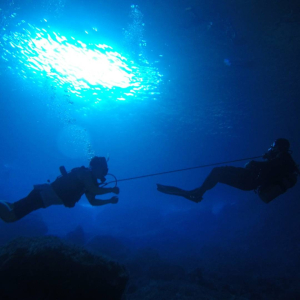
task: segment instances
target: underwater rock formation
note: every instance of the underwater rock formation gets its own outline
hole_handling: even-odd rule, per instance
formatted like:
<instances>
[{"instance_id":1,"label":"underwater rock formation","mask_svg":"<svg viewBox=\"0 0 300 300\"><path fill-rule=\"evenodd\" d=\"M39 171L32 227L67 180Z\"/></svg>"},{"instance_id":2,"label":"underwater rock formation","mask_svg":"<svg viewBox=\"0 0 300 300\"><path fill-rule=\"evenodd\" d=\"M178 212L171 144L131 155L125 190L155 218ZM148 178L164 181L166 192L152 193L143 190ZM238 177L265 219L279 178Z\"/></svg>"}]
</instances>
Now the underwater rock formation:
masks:
<instances>
[{"instance_id":1,"label":"underwater rock formation","mask_svg":"<svg viewBox=\"0 0 300 300\"><path fill-rule=\"evenodd\" d=\"M62 299L95 299L110 300L121 299L123 293L128 279L128 275L124 267L115 262L109 261L100 256L93 255L82 248L68 245L57 237L47 236L49 237L31 238L20 237L0 248L0 277L1 299L53 299L57 300Z\"/></svg>"},{"instance_id":2,"label":"underwater rock formation","mask_svg":"<svg viewBox=\"0 0 300 300\"><path fill-rule=\"evenodd\" d=\"M79 225L72 231L67 234L64 238L64 240L68 241L70 243L80 246L84 246L85 242L85 234L83 228Z\"/></svg>"}]
</instances>

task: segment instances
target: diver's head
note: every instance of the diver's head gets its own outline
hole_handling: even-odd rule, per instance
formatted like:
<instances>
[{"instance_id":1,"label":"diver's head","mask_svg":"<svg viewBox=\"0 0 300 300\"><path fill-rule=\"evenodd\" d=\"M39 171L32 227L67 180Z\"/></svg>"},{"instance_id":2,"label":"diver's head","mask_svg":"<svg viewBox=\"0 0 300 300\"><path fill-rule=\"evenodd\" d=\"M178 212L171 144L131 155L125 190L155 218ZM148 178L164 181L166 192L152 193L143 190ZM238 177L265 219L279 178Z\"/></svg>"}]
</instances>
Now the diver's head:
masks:
<instances>
[{"instance_id":1,"label":"diver's head","mask_svg":"<svg viewBox=\"0 0 300 300\"><path fill-rule=\"evenodd\" d=\"M288 140L284 138L278 138L280 139L276 139L274 143L273 143L271 147L274 149L275 149L279 152L288 152L290 148L290 144Z\"/></svg>"},{"instance_id":2,"label":"diver's head","mask_svg":"<svg viewBox=\"0 0 300 300\"><path fill-rule=\"evenodd\" d=\"M288 140L284 138L278 138L280 139L276 139L267 152L263 157L267 159L271 159L276 157L278 154L283 153L288 153L290 149L290 144Z\"/></svg>"},{"instance_id":3,"label":"diver's head","mask_svg":"<svg viewBox=\"0 0 300 300\"><path fill-rule=\"evenodd\" d=\"M275 141L271 146L271 149L276 152L278 153L285 152L289 152L290 148L290 142L286 139L281 138L276 140Z\"/></svg>"},{"instance_id":4,"label":"diver's head","mask_svg":"<svg viewBox=\"0 0 300 300\"><path fill-rule=\"evenodd\" d=\"M105 157L98 157L96 156L92 158L89 165L91 170L97 179L100 179L102 183L103 182L105 181L105 176L107 175L108 171L107 161Z\"/></svg>"}]
</instances>

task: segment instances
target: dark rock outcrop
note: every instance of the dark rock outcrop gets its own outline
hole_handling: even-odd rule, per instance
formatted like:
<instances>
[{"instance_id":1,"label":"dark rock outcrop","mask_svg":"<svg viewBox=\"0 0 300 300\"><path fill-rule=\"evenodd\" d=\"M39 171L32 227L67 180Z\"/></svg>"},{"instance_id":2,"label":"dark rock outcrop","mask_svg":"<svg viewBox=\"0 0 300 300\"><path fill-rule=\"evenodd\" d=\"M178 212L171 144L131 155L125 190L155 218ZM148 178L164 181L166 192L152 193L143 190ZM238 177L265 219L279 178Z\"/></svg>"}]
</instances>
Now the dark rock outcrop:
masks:
<instances>
[{"instance_id":1,"label":"dark rock outcrop","mask_svg":"<svg viewBox=\"0 0 300 300\"><path fill-rule=\"evenodd\" d=\"M125 289L128 278L127 273L123 266L117 263L105 260L103 257L94 255L81 248L68 245L56 237L49 236L38 238L17 238L6 245L0 248L0 287L2 299L21 299L25 300L29 299L33 300L38 299L95 299L110 300L121 299L123 293Z\"/></svg>"},{"instance_id":2,"label":"dark rock outcrop","mask_svg":"<svg viewBox=\"0 0 300 300\"><path fill-rule=\"evenodd\" d=\"M80 246L84 246L85 242L85 234L83 229L81 226L77 226L74 230L68 233L63 239L73 244Z\"/></svg>"}]
</instances>

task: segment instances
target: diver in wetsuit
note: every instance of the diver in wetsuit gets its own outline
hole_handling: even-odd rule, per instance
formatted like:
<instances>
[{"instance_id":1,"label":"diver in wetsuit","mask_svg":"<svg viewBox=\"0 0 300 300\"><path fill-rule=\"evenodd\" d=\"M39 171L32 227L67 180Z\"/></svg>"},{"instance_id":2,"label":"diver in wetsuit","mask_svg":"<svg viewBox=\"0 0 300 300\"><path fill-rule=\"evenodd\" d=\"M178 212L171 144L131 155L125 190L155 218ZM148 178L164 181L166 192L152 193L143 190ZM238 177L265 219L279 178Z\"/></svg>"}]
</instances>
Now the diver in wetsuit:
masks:
<instances>
[{"instance_id":1,"label":"diver in wetsuit","mask_svg":"<svg viewBox=\"0 0 300 300\"><path fill-rule=\"evenodd\" d=\"M70 172L66 172L64 167L60 168L62 176L57 177L55 181L50 184L45 184L35 185L33 190L24 198L13 203L2 201L0 203L0 218L6 222L13 222L19 220L33 211L41 208L45 208L51 205L63 205L67 207L74 207L81 197L85 194L89 202L93 206L98 206L110 203L115 204L118 202L118 197L115 196L107 200L99 200L94 197L97 195L101 195L109 193L119 194L119 187L109 188L99 187L98 179L103 183L108 172L107 162L105 158L96 156L91 159L88 169L84 166L72 169Z\"/></svg>"},{"instance_id":2,"label":"diver in wetsuit","mask_svg":"<svg viewBox=\"0 0 300 300\"><path fill-rule=\"evenodd\" d=\"M263 201L267 203L286 191L289 188L293 187L296 183L299 170L290 153L290 144L288 140L283 138L278 138L263 156L266 161L251 161L246 164L244 168L231 166L215 167L208 176L200 187L190 191L183 190L176 187L157 184L157 190L166 194L181 196L196 203L200 202L203 198L204 193L216 186L217 183L222 183L245 191L256 190Z\"/></svg>"}]
</instances>

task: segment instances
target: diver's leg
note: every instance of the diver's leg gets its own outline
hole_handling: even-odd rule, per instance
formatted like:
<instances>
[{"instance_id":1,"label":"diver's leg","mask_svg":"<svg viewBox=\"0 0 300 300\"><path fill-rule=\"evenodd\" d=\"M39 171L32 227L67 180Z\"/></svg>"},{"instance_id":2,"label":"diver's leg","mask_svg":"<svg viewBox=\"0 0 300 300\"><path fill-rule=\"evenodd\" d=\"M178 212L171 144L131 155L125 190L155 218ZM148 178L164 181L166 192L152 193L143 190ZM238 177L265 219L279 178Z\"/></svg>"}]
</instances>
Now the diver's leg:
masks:
<instances>
[{"instance_id":1,"label":"diver's leg","mask_svg":"<svg viewBox=\"0 0 300 300\"><path fill-rule=\"evenodd\" d=\"M23 198L16 202L12 203L7 203L6 201L6 206L2 203L0 203L0 217L3 221L8 222L13 222L18 220L22 218L33 211L44 207L42 199L38 190L34 189L29 194L29 195L24 198Z\"/></svg>"},{"instance_id":2,"label":"diver's leg","mask_svg":"<svg viewBox=\"0 0 300 300\"><path fill-rule=\"evenodd\" d=\"M250 171L244 168L235 167L229 166L222 167L218 167L214 168L205 180L202 185L202 186L191 191L190 192L190 197L195 198L202 198L205 192L215 187L217 183L223 183L242 190L252 190L256 188L255 183L255 179Z\"/></svg>"}]
</instances>

